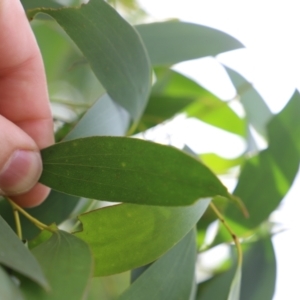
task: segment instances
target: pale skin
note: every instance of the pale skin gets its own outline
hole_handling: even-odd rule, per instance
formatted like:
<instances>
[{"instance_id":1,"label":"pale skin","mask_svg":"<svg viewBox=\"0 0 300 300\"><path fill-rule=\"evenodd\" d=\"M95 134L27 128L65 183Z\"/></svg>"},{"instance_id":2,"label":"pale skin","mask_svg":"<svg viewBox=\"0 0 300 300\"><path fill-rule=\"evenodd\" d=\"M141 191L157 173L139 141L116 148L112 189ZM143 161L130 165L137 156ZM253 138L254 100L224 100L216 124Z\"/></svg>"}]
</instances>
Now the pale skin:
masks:
<instances>
[{"instance_id":1,"label":"pale skin","mask_svg":"<svg viewBox=\"0 0 300 300\"><path fill-rule=\"evenodd\" d=\"M0 118L0 194L8 196L19 205L25 207L31 207L40 204L47 196L50 190L37 182L42 170L42 166L40 154L40 149L47 147L53 143L53 125L49 102L44 68L41 55L28 21L19 0L0 0Z\"/></svg>"}]
</instances>

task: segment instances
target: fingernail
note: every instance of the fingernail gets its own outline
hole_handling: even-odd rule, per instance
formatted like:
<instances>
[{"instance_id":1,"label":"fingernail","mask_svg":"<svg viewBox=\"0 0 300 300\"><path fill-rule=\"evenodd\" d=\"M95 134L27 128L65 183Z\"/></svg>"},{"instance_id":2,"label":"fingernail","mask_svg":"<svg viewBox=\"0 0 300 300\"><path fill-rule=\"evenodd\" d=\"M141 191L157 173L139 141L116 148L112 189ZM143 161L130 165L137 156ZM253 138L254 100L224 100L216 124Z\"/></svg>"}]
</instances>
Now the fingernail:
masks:
<instances>
[{"instance_id":1,"label":"fingernail","mask_svg":"<svg viewBox=\"0 0 300 300\"><path fill-rule=\"evenodd\" d=\"M27 192L29 190L35 185L39 178L41 174L42 170L42 163L41 158L39 152L30 151L26 150L16 150L11 156L6 163L0 172L0 189L1 194L10 195L15 195Z\"/></svg>"}]
</instances>

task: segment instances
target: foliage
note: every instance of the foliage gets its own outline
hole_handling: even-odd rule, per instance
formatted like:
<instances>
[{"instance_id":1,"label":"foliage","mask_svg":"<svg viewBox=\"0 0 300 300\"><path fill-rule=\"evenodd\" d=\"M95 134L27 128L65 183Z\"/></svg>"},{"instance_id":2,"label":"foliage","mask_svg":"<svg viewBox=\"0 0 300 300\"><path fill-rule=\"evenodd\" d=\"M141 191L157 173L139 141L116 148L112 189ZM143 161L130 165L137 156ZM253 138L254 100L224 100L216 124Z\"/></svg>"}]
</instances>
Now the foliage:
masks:
<instances>
[{"instance_id":1,"label":"foliage","mask_svg":"<svg viewBox=\"0 0 300 300\"><path fill-rule=\"evenodd\" d=\"M46 202L36 208L23 210L8 199L0 200L0 250L0 294L7 299L161 299L205 300L272 299L275 287L276 263L271 237L274 232L268 218L289 190L297 173L300 153L300 120L297 114L300 109L300 96L296 91L284 110L273 116L262 98L244 78L233 70L226 69L239 95L234 101L238 101L246 113L243 118L231 108L230 103L220 99L191 79L171 69L175 63L217 54L243 47L241 43L225 33L204 26L176 21L131 25L125 18L131 20L135 11L144 16L135 1L114 1L90 0L88 4L79 5L77 0L67 7L53 0L22 0L43 56L54 115L56 144L42 151L44 169L40 181L53 189ZM189 151L138 139L136 135L168 121L178 114L184 114L243 138L248 146L247 151L237 158L227 159L212 153L196 154ZM198 257L215 246L233 242L231 254L223 264L212 270L207 280L201 280L195 274L199 267ZM234 169L239 171L236 189L230 194L217 175L230 173ZM252 127L268 142L268 147L260 151L253 147ZM211 223L220 223L213 241L207 245L205 238ZM20 224L24 246L13 230L21 237ZM107 201L122 204L107 206ZM123 17L114 9L120 7Z\"/></svg>"}]
</instances>

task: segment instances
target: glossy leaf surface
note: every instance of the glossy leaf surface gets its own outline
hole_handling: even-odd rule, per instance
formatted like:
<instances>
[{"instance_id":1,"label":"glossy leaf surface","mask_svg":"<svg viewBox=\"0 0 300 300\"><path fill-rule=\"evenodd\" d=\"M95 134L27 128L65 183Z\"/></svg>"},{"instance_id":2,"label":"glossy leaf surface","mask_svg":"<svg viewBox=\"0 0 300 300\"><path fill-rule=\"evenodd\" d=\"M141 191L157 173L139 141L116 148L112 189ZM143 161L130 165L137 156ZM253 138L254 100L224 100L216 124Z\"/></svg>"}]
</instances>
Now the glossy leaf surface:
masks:
<instances>
[{"instance_id":1,"label":"glossy leaf surface","mask_svg":"<svg viewBox=\"0 0 300 300\"><path fill-rule=\"evenodd\" d=\"M46 9L39 9L31 11L29 15L33 16L37 13L42 12L47 14L55 19L71 38L82 52L85 57L90 64L93 71L112 99L128 110L134 119L138 119L145 107L150 89L150 67L146 53L138 35L134 29L109 5L105 1L91 0L88 4L84 4L78 8L66 8L54 10Z\"/></svg>"},{"instance_id":2,"label":"glossy leaf surface","mask_svg":"<svg viewBox=\"0 0 300 300\"><path fill-rule=\"evenodd\" d=\"M0 237L1 235L0 244L0 249L1 253L0 258L0 263L9 268L29 278L34 281L40 285L44 288L49 288L48 283L40 266L37 261L34 257L17 236L3 219L0 215Z\"/></svg>"},{"instance_id":3,"label":"glossy leaf surface","mask_svg":"<svg viewBox=\"0 0 300 300\"><path fill-rule=\"evenodd\" d=\"M51 290L46 292L31 282L27 281L22 286L22 290L28 299L37 300L55 300L68 299L81 300L86 293L93 271L93 262L91 253L89 248L83 241L64 231L57 231L47 241L32 249L33 254L39 262L45 273L51 286Z\"/></svg>"},{"instance_id":4,"label":"glossy leaf surface","mask_svg":"<svg viewBox=\"0 0 300 300\"><path fill-rule=\"evenodd\" d=\"M200 218L209 204L209 200L201 200L191 206L181 207L165 207L125 204L118 205L105 208L90 212L79 216L83 226L83 231L74 234L81 238L91 247L95 260L95 276L102 276L118 273L145 265L155 260L162 255L182 239L192 228Z\"/></svg>"},{"instance_id":5,"label":"glossy leaf surface","mask_svg":"<svg viewBox=\"0 0 300 300\"><path fill-rule=\"evenodd\" d=\"M182 22L172 21L168 22L162 22L139 25L136 28L141 36L145 44L151 60L152 65L156 66L161 65L170 65L187 60L208 56L214 56L222 52L228 51L243 47L241 43L234 38L223 32L205 26Z\"/></svg>"},{"instance_id":6,"label":"glossy leaf surface","mask_svg":"<svg viewBox=\"0 0 300 300\"><path fill-rule=\"evenodd\" d=\"M193 203L200 198L204 198L219 195L230 197L226 189L212 172L208 168L192 157L172 147L165 146L137 139L117 137L90 137L59 143L42 150L43 163L44 167L40 182L47 185L56 190L70 194L90 198L115 202L124 202L153 205L171 206L188 205Z\"/></svg>"},{"instance_id":7,"label":"glossy leaf surface","mask_svg":"<svg viewBox=\"0 0 300 300\"><path fill-rule=\"evenodd\" d=\"M148 300L157 299L155 300L176 299L188 299L191 293L195 270L196 250L195 235L195 231L191 230L181 241L155 262L124 292L119 299L124 300L141 299Z\"/></svg>"}]
</instances>

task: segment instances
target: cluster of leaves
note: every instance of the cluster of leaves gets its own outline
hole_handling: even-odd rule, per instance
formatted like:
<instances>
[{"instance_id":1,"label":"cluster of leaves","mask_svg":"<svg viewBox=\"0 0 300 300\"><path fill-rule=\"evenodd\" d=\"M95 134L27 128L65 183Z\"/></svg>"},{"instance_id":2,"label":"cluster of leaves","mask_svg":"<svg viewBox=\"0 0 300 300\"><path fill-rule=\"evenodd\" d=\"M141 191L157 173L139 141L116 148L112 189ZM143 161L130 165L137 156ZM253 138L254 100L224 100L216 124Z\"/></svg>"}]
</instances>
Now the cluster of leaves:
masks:
<instances>
[{"instance_id":1,"label":"cluster of leaves","mask_svg":"<svg viewBox=\"0 0 300 300\"><path fill-rule=\"evenodd\" d=\"M239 100L245 111L245 117L238 116L227 102L222 101L192 80L172 70L170 66L182 61L209 56L243 47L241 43L224 33L204 26L173 21L132 26L105 1L93 0L81 6L67 7L50 0L22 0L43 55L56 125L56 144L42 151L44 169L40 181L53 189L47 200L39 207L23 210L3 199L0 203L0 253L0 294L3 299L132 299L231 299L272 299L275 284L276 266L268 217L274 211L289 189L297 173L300 153L300 121L297 114L300 108L300 95L295 93L285 108L277 115L273 116L255 89L241 76L232 70L225 68L240 95ZM229 160L212 153L193 156L175 148L133 138L129 136L146 130L170 119L180 112L244 138L249 147L239 158ZM231 263L211 273L211 278L203 282L196 281L195 274L198 251L207 251L216 245L232 242L233 231L243 241L244 263L232 252ZM229 172L234 166L241 169L234 195L230 195L216 175ZM229 230L221 225L212 243L203 248L203 243L208 227L219 218ZM254 151L250 126L268 140L268 148L262 151ZM16 236L13 230L20 221L26 245ZM123 203L103 208L104 201ZM246 207L249 217L242 215L241 206ZM135 1L121 1L126 6L134 5ZM62 224L66 230L58 229L55 224ZM19 222L17 211L22 214Z\"/></svg>"}]
</instances>

